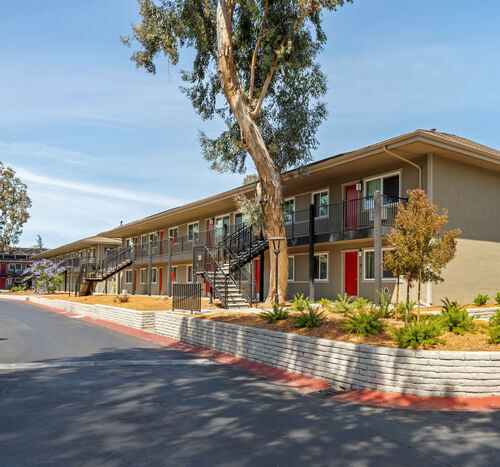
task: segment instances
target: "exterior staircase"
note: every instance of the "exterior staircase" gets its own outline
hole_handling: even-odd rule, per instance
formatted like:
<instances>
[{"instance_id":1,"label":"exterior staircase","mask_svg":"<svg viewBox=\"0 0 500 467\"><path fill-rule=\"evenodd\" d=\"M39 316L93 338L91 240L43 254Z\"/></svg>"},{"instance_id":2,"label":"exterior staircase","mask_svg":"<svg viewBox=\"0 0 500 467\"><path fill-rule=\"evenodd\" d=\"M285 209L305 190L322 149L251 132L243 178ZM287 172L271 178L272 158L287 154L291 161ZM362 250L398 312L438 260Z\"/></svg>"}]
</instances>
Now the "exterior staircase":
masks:
<instances>
[{"instance_id":1,"label":"exterior staircase","mask_svg":"<svg viewBox=\"0 0 500 467\"><path fill-rule=\"evenodd\" d=\"M98 263L95 269L90 269L88 263L81 264L80 271L77 280L75 290L78 290L78 296L85 296L90 295L94 292L96 284L101 281L105 280L132 264L132 248L128 246L114 251L106 258Z\"/></svg>"},{"instance_id":2,"label":"exterior staircase","mask_svg":"<svg viewBox=\"0 0 500 467\"><path fill-rule=\"evenodd\" d=\"M254 234L252 226L245 226L231 235L226 237L214 248L203 246L203 267L202 274L206 283L210 285L213 295L218 298L225 309L251 307L251 299L233 274L239 271L241 275L242 268L269 247L268 240L259 235Z\"/></svg>"}]
</instances>

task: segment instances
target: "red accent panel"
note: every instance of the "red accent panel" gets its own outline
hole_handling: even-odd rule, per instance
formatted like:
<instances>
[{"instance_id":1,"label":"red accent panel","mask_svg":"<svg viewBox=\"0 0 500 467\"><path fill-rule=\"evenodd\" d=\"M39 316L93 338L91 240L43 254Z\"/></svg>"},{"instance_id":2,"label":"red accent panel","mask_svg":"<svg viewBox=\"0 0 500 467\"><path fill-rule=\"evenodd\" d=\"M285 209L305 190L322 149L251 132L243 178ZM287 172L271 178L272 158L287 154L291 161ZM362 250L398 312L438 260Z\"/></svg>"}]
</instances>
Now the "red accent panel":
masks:
<instances>
[{"instance_id":1,"label":"red accent panel","mask_svg":"<svg viewBox=\"0 0 500 467\"><path fill-rule=\"evenodd\" d=\"M357 250L352 252L345 252L345 271L344 278L345 282L344 287L345 293L352 296L356 296L358 293L358 254Z\"/></svg>"},{"instance_id":2,"label":"red accent panel","mask_svg":"<svg viewBox=\"0 0 500 467\"><path fill-rule=\"evenodd\" d=\"M163 282L162 278L163 274L163 269L161 266L159 269L159 289L160 295L163 289ZM163 231L162 233L162 238L163 236Z\"/></svg>"},{"instance_id":3,"label":"red accent panel","mask_svg":"<svg viewBox=\"0 0 500 467\"><path fill-rule=\"evenodd\" d=\"M6 263L1 263L0 266L0 270L1 274L6 274L6 265L7 267Z\"/></svg>"},{"instance_id":4,"label":"red accent panel","mask_svg":"<svg viewBox=\"0 0 500 467\"><path fill-rule=\"evenodd\" d=\"M358 193L356 189L356 184L345 187L345 230L352 230L356 228L357 224L359 204L358 197Z\"/></svg>"},{"instance_id":5,"label":"red accent panel","mask_svg":"<svg viewBox=\"0 0 500 467\"><path fill-rule=\"evenodd\" d=\"M137 276L137 272L138 271L134 270L133 287L133 291L135 294L136 288Z\"/></svg>"},{"instance_id":6,"label":"red accent panel","mask_svg":"<svg viewBox=\"0 0 500 467\"><path fill-rule=\"evenodd\" d=\"M260 290L260 280L261 282L260 273L260 258L258 258L254 260L254 268L255 286L255 290L258 294ZM264 299L261 297L259 297L259 300L261 301Z\"/></svg>"},{"instance_id":7,"label":"red accent panel","mask_svg":"<svg viewBox=\"0 0 500 467\"><path fill-rule=\"evenodd\" d=\"M6 289L6 278L0 278L0 289Z\"/></svg>"}]
</instances>

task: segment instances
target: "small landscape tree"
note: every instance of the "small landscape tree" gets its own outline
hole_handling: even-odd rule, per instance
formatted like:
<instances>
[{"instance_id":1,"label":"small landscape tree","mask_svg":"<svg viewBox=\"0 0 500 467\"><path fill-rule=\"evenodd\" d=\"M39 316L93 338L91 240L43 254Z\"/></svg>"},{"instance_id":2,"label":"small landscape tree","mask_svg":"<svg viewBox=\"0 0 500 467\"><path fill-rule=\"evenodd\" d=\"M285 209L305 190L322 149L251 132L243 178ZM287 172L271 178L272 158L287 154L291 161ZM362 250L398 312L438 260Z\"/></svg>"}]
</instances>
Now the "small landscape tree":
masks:
<instances>
[{"instance_id":1,"label":"small landscape tree","mask_svg":"<svg viewBox=\"0 0 500 467\"><path fill-rule=\"evenodd\" d=\"M454 257L456 253L457 237L461 232L460 228L443 233L442 228L448 223L447 209L443 209L440 215L437 206L430 203L430 199L423 190L419 189L408 190L409 199L406 207L403 203L399 205L395 221L395 226L388 238L389 245L394 248L394 251L386 253L384 260L385 267L392 270L394 274L405 278L407 285L407 293L406 322L408 319L410 290L414 283L418 283L418 312L420 312L421 284L431 282L436 283L442 281L442 270Z\"/></svg>"},{"instance_id":2,"label":"small landscape tree","mask_svg":"<svg viewBox=\"0 0 500 467\"><path fill-rule=\"evenodd\" d=\"M31 201L27 193L27 186L15 175L15 171L12 168L4 166L0 161L0 251L10 246L16 245L22 232L22 227L30 217L28 210L31 206Z\"/></svg>"},{"instance_id":3,"label":"small landscape tree","mask_svg":"<svg viewBox=\"0 0 500 467\"><path fill-rule=\"evenodd\" d=\"M27 269L28 273L33 273L33 289L35 293L39 294L54 293L56 290L58 285L62 283L62 273L64 272L64 268L59 266L51 260L43 259L34 263Z\"/></svg>"}]
</instances>

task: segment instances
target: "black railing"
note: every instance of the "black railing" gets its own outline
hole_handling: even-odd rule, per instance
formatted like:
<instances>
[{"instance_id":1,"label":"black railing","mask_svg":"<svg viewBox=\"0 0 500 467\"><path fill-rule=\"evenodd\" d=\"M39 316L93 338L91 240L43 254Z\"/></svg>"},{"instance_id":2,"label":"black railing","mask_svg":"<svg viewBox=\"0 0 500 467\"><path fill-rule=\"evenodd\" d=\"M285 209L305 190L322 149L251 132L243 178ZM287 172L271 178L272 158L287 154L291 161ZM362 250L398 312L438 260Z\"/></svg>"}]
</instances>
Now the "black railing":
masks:
<instances>
[{"instance_id":1,"label":"black railing","mask_svg":"<svg viewBox=\"0 0 500 467\"><path fill-rule=\"evenodd\" d=\"M173 283L172 311L177 310L201 311L201 306L202 284L194 283Z\"/></svg>"},{"instance_id":2,"label":"black railing","mask_svg":"<svg viewBox=\"0 0 500 467\"><path fill-rule=\"evenodd\" d=\"M98 263L93 270L92 277L99 280L103 280L114 274L119 269L123 266L131 263L132 259L132 247L128 246L108 252L106 258Z\"/></svg>"}]
</instances>

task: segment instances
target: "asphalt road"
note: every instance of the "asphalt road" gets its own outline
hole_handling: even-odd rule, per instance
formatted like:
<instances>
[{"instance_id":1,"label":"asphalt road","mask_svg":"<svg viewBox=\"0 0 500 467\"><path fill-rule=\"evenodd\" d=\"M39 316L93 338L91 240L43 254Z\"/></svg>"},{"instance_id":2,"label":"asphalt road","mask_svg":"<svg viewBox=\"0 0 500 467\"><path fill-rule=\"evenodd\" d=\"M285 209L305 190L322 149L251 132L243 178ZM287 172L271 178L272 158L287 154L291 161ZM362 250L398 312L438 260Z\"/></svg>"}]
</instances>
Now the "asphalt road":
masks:
<instances>
[{"instance_id":1,"label":"asphalt road","mask_svg":"<svg viewBox=\"0 0 500 467\"><path fill-rule=\"evenodd\" d=\"M415 412L364 407L303 396L293 390L260 378L81 321L19 303L0 301L0 466L44 465L113 466L143 465L200 466L251 466L381 465L428 466L439 465L498 466L500 461L500 413L461 413Z\"/></svg>"}]
</instances>

